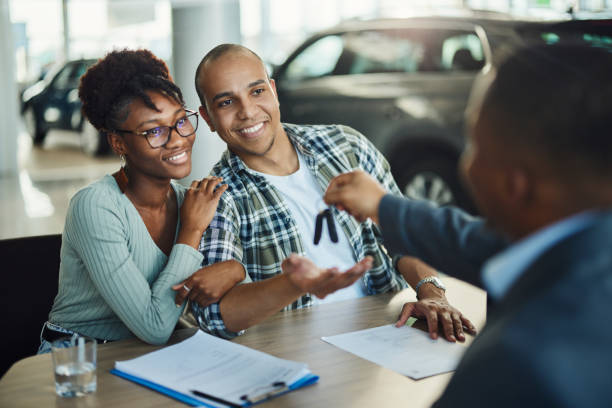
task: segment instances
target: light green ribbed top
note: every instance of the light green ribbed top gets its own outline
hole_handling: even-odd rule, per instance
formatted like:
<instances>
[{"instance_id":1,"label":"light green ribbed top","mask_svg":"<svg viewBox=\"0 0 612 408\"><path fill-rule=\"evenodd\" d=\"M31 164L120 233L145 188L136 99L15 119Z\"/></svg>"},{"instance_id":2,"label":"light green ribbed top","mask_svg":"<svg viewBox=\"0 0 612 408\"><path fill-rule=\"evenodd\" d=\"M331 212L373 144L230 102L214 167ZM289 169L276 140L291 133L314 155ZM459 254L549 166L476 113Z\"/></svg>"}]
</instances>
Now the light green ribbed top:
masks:
<instances>
[{"instance_id":1,"label":"light green ribbed top","mask_svg":"<svg viewBox=\"0 0 612 408\"><path fill-rule=\"evenodd\" d=\"M177 308L174 303L175 292L170 287L184 280L200 268L203 257L196 249L184 244L175 244L169 256L165 255L154 242L138 212L131 202L120 190L114 178L109 175L77 192L71 200L62 237L61 260L59 275L59 289L49 316L50 322L85 335L103 339L116 340L136 336L151 344L164 344L173 330L183 307ZM185 188L176 183L172 183L178 202L179 210L183 201Z\"/></svg>"}]
</instances>

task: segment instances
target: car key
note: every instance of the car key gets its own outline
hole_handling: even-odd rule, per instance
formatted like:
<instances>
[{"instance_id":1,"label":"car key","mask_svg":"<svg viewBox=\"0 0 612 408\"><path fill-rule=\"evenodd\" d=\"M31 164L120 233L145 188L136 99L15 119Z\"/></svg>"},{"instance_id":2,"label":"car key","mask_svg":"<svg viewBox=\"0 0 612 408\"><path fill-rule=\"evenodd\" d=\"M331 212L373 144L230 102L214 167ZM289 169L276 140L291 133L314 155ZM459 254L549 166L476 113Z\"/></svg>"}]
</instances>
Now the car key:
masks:
<instances>
[{"instance_id":1,"label":"car key","mask_svg":"<svg viewBox=\"0 0 612 408\"><path fill-rule=\"evenodd\" d=\"M332 210L328 208L329 209L325 210L326 214L328 230L330 237L331 241L335 243L339 242L338 241L338 237L336 229L333 215Z\"/></svg>"},{"instance_id":2,"label":"car key","mask_svg":"<svg viewBox=\"0 0 612 408\"><path fill-rule=\"evenodd\" d=\"M315 224L314 245L318 245L319 242L322 234L322 228L323 220L324 216L323 215L324 211L322 211L317 214Z\"/></svg>"},{"instance_id":3,"label":"car key","mask_svg":"<svg viewBox=\"0 0 612 408\"><path fill-rule=\"evenodd\" d=\"M330 208L327 208L317 214L315 223L315 227L314 244L317 245L320 241L322 235L323 225L323 220L327 221L328 231L330 238L331 242L338 243L338 237L333 215Z\"/></svg>"}]
</instances>

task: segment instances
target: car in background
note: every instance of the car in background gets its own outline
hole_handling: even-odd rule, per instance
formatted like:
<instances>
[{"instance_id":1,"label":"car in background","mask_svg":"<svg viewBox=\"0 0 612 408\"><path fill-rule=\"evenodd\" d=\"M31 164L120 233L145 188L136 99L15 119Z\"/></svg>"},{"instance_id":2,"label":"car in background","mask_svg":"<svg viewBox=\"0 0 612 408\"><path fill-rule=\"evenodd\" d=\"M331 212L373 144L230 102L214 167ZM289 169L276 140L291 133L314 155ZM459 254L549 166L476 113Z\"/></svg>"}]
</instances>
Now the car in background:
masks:
<instances>
[{"instance_id":1,"label":"car in background","mask_svg":"<svg viewBox=\"0 0 612 408\"><path fill-rule=\"evenodd\" d=\"M272 76L275 80L284 122L303 124L345 124L363 133L386 156L399 187L406 196L431 200L439 205L454 204L474 213L474 207L458 176L458 160L464 145L464 113L473 82L482 70L494 63L493 58L501 48L512 48L528 42L555 42L570 35L584 41L584 29L598 24L572 21L552 22L519 21L504 15L488 13L466 17L424 17L347 21L336 27L313 35L301 45L279 66L273 68ZM604 30L609 31L610 25L603 22Z\"/></svg>"},{"instance_id":2,"label":"car in background","mask_svg":"<svg viewBox=\"0 0 612 408\"><path fill-rule=\"evenodd\" d=\"M80 77L84 74L87 69L97 61L96 59L80 59L69 61L50 70L43 79L22 91L22 112L26 129L35 145L42 145L48 132L54 129L74 131L79 133L81 140L81 146L84 152L90 155L100 155L109 152L109 147L106 137L96 130L83 116L81 112L81 103L78 96L78 89Z\"/></svg>"}]
</instances>

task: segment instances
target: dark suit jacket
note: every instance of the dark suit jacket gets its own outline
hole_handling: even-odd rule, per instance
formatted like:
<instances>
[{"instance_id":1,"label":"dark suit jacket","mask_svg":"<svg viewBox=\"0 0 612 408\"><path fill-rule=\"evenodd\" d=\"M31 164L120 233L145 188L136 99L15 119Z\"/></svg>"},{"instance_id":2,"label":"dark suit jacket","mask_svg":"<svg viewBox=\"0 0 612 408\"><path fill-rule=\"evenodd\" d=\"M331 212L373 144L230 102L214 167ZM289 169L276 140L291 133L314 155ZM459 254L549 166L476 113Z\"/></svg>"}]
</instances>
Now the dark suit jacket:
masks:
<instances>
[{"instance_id":1,"label":"dark suit jacket","mask_svg":"<svg viewBox=\"0 0 612 408\"><path fill-rule=\"evenodd\" d=\"M441 407L612 407L612 211L599 214L597 220L587 228L562 240L539 256L495 306L494 310L488 317L487 324L468 349L442 396L433 406ZM457 224L460 228L450 234L456 238L465 237L479 230L477 225ZM472 254L480 252L477 248L465 249Z\"/></svg>"},{"instance_id":2,"label":"dark suit jacket","mask_svg":"<svg viewBox=\"0 0 612 408\"><path fill-rule=\"evenodd\" d=\"M481 267L486 260L507 247L509 241L490 229L482 218L474 217L456 208L450 207L436 207L425 201L410 200L388 194L382 200L379 207L379 219L386 247L392 252L418 257L436 269L478 286L482 286L480 276Z\"/></svg>"},{"instance_id":3,"label":"dark suit jacket","mask_svg":"<svg viewBox=\"0 0 612 408\"><path fill-rule=\"evenodd\" d=\"M436 407L486 406L505 407L533 406L538 407L612 407L612 291L612 211L604 214L590 227L565 239L541 255L523 274L496 306L485 327L468 350Z\"/></svg>"}]
</instances>

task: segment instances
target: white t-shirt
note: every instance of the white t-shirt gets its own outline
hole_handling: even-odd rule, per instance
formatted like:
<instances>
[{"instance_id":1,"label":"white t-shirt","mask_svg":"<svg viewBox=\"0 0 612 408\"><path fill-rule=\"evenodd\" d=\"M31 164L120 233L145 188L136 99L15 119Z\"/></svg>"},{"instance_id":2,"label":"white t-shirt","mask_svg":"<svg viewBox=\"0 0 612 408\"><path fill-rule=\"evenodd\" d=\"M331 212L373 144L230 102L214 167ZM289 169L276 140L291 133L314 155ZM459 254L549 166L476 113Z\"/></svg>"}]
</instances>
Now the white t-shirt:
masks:
<instances>
[{"instance_id":1,"label":"white t-shirt","mask_svg":"<svg viewBox=\"0 0 612 408\"><path fill-rule=\"evenodd\" d=\"M318 185L316 180L304 161L302 155L298 153L299 163L299 169L293 174L286 176L276 176L258 172L268 180L282 195L293 217L301 236L306 256L321 268L337 267L343 272L355 264L356 260L351 246L346 235L340 225L336 224L338 243L332 243L328 231L327 222L323 223L322 235L318 245L314 245L315 220L318 213L326 208L323 198L323 193ZM313 296L313 304L326 303L360 297L366 295L365 287L361 279L350 286L335 292L322 299Z\"/></svg>"}]
</instances>

